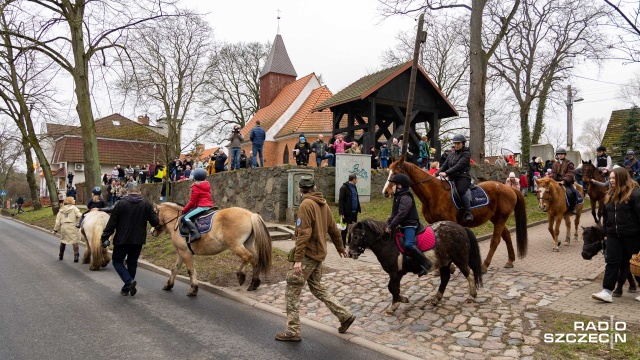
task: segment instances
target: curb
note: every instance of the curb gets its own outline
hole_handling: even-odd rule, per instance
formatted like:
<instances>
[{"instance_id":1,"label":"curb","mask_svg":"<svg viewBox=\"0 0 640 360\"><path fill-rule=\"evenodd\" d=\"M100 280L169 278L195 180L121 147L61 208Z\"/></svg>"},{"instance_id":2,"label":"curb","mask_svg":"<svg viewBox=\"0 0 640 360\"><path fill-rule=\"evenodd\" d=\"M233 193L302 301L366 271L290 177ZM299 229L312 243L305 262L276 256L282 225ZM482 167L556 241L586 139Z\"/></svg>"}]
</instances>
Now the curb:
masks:
<instances>
[{"instance_id":1,"label":"curb","mask_svg":"<svg viewBox=\"0 0 640 360\"><path fill-rule=\"evenodd\" d=\"M395 359L410 360L420 360L420 358L361 337L356 335L344 334L337 333L337 329L322 323L302 317L300 317L301 324L340 338ZM287 318L283 310L270 305L261 303L245 296L235 291L206 282L198 281L198 287L215 294L233 300L254 308L271 313L282 318ZM155 273L169 277L171 271L140 259L138 262L138 266ZM4 216L4 218L20 223L34 229L50 234L51 232L41 227L29 224L17 219L11 218ZM182 275L177 275L176 279L182 282L189 284L191 279ZM79 245L86 247L85 242L78 242Z\"/></svg>"}]
</instances>

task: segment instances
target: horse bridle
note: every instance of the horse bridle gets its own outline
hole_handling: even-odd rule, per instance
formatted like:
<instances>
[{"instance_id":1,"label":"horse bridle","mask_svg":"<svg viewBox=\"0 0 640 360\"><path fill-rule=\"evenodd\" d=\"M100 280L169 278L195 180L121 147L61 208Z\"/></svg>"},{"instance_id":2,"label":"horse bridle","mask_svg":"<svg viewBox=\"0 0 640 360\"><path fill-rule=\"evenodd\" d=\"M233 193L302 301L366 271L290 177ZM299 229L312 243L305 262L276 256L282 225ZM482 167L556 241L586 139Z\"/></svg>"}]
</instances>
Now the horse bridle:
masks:
<instances>
[{"instance_id":1,"label":"horse bridle","mask_svg":"<svg viewBox=\"0 0 640 360\"><path fill-rule=\"evenodd\" d=\"M437 177L427 177L426 179L416 182L410 183L410 186L417 185L431 180ZM444 190L448 191L452 190L449 188L448 190L444 184L448 182L444 179L441 179L441 184ZM406 175L406 174L402 165L398 165L397 167L401 173Z\"/></svg>"},{"instance_id":2,"label":"horse bridle","mask_svg":"<svg viewBox=\"0 0 640 360\"><path fill-rule=\"evenodd\" d=\"M366 236L362 241L362 245L364 246L360 246L356 247L356 252L358 256L362 255L365 251L367 247L368 249L372 243L373 244L376 241L383 238L384 234L374 237L371 241L367 241Z\"/></svg>"},{"instance_id":3,"label":"horse bridle","mask_svg":"<svg viewBox=\"0 0 640 360\"><path fill-rule=\"evenodd\" d=\"M159 224L156 228L162 228L166 226L168 224L179 218L182 214L182 212L180 211L177 216L168 221L163 224ZM156 214L159 215L159 211L156 211Z\"/></svg>"}]
</instances>

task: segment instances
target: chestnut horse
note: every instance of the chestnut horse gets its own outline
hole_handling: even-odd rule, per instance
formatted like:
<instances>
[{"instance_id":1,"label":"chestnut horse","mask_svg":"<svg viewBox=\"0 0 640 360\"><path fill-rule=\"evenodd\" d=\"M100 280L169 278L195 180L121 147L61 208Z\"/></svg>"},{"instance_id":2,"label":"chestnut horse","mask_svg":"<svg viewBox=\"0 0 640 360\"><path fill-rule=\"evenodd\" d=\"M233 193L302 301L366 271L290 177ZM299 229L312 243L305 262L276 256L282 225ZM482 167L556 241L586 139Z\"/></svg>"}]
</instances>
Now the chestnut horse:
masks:
<instances>
[{"instance_id":1,"label":"chestnut horse","mask_svg":"<svg viewBox=\"0 0 640 360\"><path fill-rule=\"evenodd\" d=\"M584 188L589 196L591 204L591 212L594 219L598 225L601 225L601 220L604 213L604 201L607 191L606 187L597 186L590 183L591 179L601 182L605 182L604 177L599 172L594 164L590 161L582 161L582 169ZM596 214L596 203L597 205L597 217Z\"/></svg>"},{"instance_id":2,"label":"chestnut horse","mask_svg":"<svg viewBox=\"0 0 640 360\"><path fill-rule=\"evenodd\" d=\"M486 273L501 237L505 241L508 252L508 260L504 267L512 269L515 258L515 254L509 230L505 225L511 213L515 213L516 227L516 239L518 255L521 259L526 256L528 244L527 235L527 220L525 199L521 192L502 183L491 181L487 181L478 185L486 192L489 200L488 205L472 209L474 220L470 222L458 221L458 211L452 202L449 183L433 176L401 157L401 158L389 166L390 173L383 192L386 197L390 197L392 193L392 184L388 181L394 174L403 173L411 179L411 188L422 204L422 213L425 219L429 223L440 221L454 221L466 227L477 227L491 220L494 226L490 249L482 265L482 272Z\"/></svg>"},{"instance_id":3,"label":"chestnut horse","mask_svg":"<svg viewBox=\"0 0 640 360\"><path fill-rule=\"evenodd\" d=\"M215 214L211 231L202 235L199 240L191 244L193 251L196 255L215 255L228 249L241 258L242 262L236 274L240 285L244 283L246 276L243 270L250 262L253 268L252 282L247 291L256 290L260 283L259 273L267 274L271 266L271 239L266 225L260 215L238 207L233 207L220 210ZM178 225L183 207L174 203L166 202L157 207L160 225L151 229L152 236L156 236L165 231L169 232L174 247L178 253L177 261L171 272L170 278L164 286L162 290L171 290L174 285L175 278L183 262L186 264L191 284L188 296L195 296L198 291L198 282L193 260L193 255L188 248L186 241L179 233Z\"/></svg>"},{"instance_id":4,"label":"chestnut horse","mask_svg":"<svg viewBox=\"0 0 640 360\"><path fill-rule=\"evenodd\" d=\"M560 225L564 217L567 230L565 240L565 245L570 245L570 239L571 227L570 218L571 214L567 205L565 195L565 188L556 181L550 178L542 178L536 180L538 187L538 195L539 207L542 211L547 213L548 219L548 230L552 236L553 246L553 252L558 252L560 243L558 239ZM574 236L576 243L578 239L578 230L583 204L576 205L575 231ZM574 185L579 193L584 196L583 188L577 183Z\"/></svg>"}]
</instances>

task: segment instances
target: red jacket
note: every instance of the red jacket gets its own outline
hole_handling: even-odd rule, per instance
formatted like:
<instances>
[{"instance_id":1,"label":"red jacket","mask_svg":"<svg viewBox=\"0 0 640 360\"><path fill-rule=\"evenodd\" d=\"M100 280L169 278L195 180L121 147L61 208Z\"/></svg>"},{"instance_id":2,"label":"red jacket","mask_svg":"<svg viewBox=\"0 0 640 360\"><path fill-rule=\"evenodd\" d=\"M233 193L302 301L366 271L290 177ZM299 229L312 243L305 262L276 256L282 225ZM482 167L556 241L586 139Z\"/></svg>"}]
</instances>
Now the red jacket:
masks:
<instances>
[{"instance_id":1,"label":"red jacket","mask_svg":"<svg viewBox=\"0 0 640 360\"><path fill-rule=\"evenodd\" d=\"M188 203L183 209L183 213L186 213L190 210L199 207L213 207L214 205L212 198L211 193L210 185L208 181L204 181L200 182L196 182L192 185L191 190L191 194L190 199Z\"/></svg>"},{"instance_id":2,"label":"red jacket","mask_svg":"<svg viewBox=\"0 0 640 360\"><path fill-rule=\"evenodd\" d=\"M525 175L521 175L519 179L521 189L525 189L529 187L528 180L526 176Z\"/></svg>"}]
</instances>

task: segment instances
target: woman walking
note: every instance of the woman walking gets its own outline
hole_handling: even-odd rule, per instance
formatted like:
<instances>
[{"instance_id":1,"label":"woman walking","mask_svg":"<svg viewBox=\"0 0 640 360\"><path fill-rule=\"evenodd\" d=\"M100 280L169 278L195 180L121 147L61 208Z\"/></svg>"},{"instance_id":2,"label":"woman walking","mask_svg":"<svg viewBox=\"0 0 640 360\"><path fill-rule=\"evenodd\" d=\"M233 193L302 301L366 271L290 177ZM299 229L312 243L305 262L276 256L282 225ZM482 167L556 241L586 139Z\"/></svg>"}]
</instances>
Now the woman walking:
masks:
<instances>
[{"instance_id":1,"label":"woman walking","mask_svg":"<svg viewBox=\"0 0 640 360\"><path fill-rule=\"evenodd\" d=\"M640 190L625 168L616 168L610 174L609 182L610 188L605 199L605 225L607 237L606 246L606 264L602 291L591 296L595 299L608 303L612 303L612 295L621 268L630 261L632 255L640 252L640 240L637 235L640 231ZM640 295L635 299L640 301Z\"/></svg>"},{"instance_id":2,"label":"woman walking","mask_svg":"<svg viewBox=\"0 0 640 360\"><path fill-rule=\"evenodd\" d=\"M61 240L59 256L59 260L63 260L63 257L66 245L70 244L73 246L74 258L74 262L78 263L79 257L79 247L78 243L79 239L79 231L76 226L82 216L81 212L75 205L75 199L71 197L65 197L64 204L60 209L57 215L55 226L53 231L54 235L60 231Z\"/></svg>"}]
</instances>

